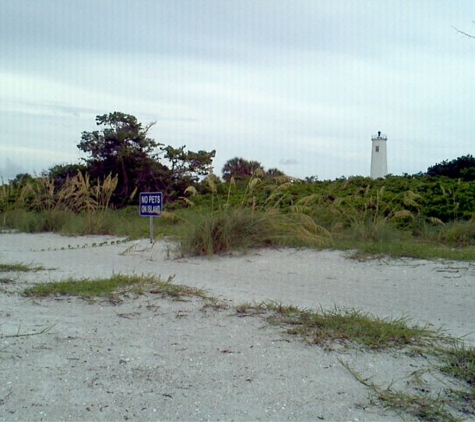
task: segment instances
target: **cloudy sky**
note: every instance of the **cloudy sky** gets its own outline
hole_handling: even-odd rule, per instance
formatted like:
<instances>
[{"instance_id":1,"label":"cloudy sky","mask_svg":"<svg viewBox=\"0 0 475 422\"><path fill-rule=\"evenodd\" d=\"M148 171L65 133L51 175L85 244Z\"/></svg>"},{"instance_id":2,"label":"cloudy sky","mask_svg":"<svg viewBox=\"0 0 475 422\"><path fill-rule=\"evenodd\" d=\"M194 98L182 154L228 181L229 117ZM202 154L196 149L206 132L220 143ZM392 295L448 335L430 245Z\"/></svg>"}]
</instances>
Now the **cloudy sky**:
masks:
<instances>
[{"instance_id":1,"label":"cloudy sky","mask_svg":"<svg viewBox=\"0 0 475 422\"><path fill-rule=\"evenodd\" d=\"M216 150L215 173L220 174L224 162L236 156L259 161L267 168L276 167L295 177L318 176L320 180L353 175L370 175L371 136L380 130L388 136L388 171L394 174L416 173L439 161L475 153L475 40L458 33L454 28L475 34L475 4L473 0L139 0L3 0L0 16L0 175L7 179L21 172L39 172L59 163L76 163L81 156L77 147L82 131L96 130L95 116L115 111L133 114L143 123L156 122L151 135L157 141L175 146L187 145L190 150Z\"/></svg>"}]
</instances>

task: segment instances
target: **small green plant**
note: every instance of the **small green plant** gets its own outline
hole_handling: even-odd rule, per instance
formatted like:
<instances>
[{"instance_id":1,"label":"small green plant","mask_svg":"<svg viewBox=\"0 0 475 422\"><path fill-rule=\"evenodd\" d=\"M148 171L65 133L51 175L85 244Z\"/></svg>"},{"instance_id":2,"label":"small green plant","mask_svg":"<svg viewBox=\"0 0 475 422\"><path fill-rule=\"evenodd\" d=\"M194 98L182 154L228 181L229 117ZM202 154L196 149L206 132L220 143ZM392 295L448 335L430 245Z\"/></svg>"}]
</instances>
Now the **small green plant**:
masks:
<instances>
[{"instance_id":1,"label":"small green plant","mask_svg":"<svg viewBox=\"0 0 475 422\"><path fill-rule=\"evenodd\" d=\"M404 257L423 259L445 259L459 261L471 261L475 260L475 246L469 246L462 248L453 248L443 244L418 240L402 239L398 241L382 242L346 242L336 241L336 247L340 249L349 249L353 251L351 257L361 261L384 257L391 257L395 258Z\"/></svg>"}]
</instances>

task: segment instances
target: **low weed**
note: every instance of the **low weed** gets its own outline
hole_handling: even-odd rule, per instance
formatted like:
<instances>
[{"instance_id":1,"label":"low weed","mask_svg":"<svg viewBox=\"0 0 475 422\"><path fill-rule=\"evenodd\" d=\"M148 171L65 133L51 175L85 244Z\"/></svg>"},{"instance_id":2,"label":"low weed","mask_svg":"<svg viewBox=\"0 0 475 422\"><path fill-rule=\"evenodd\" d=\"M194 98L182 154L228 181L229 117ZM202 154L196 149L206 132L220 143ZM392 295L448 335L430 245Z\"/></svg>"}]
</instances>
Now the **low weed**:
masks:
<instances>
[{"instance_id":1,"label":"low weed","mask_svg":"<svg viewBox=\"0 0 475 422\"><path fill-rule=\"evenodd\" d=\"M370 378L364 377L340 359L340 363L361 383L369 389L377 403L396 412L402 417L408 414L420 420L427 421L459 421L471 419L475 416L475 349L466 347L460 340L453 339L452 344L444 347L437 347L425 350L425 354L434 356L436 361L430 363L430 369L426 371L432 373L433 377L441 382L443 387L436 393L432 393L429 388L420 388L413 390L407 390L402 391L395 388L392 382L387 388L377 384ZM440 370L438 377L433 373ZM410 384L410 378L406 384Z\"/></svg>"},{"instance_id":2,"label":"low weed","mask_svg":"<svg viewBox=\"0 0 475 422\"><path fill-rule=\"evenodd\" d=\"M441 393L435 395L431 395L428 390L424 389L414 392L397 390L391 382L387 388L377 384L370 378L364 376L353 368L346 362L339 358L340 363L362 384L370 390L371 394L371 402L378 405L395 412L405 421L407 415L414 417L421 421L442 422L456 422L462 420L452 414L458 409L451 408L449 399Z\"/></svg>"},{"instance_id":3,"label":"low weed","mask_svg":"<svg viewBox=\"0 0 475 422\"><path fill-rule=\"evenodd\" d=\"M48 326L37 332L30 332L24 333L26 332L21 332L21 326L18 327L17 333L13 334L4 334L0 335L0 338L13 338L28 337L45 334L49 332L56 324L52 324L54 325Z\"/></svg>"},{"instance_id":4,"label":"low weed","mask_svg":"<svg viewBox=\"0 0 475 422\"><path fill-rule=\"evenodd\" d=\"M397 388L394 381L385 387L374 382L372 377L365 377L341 359L337 359L358 381L370 390L372 403L396 412L404 421L408 415L422 421L460 421L467 417L472 418L475 414L475 349L464 347L461 340L448 337L439 330L433 330L426 327L411 326L407 318L382 319L355 309L334 309L329 311L321 310L317 312L271 302L264 302L258 304L246 303L236 307L236 314L241 317L248 316L259 316L266 319L270 324L286 327L287 333L297 336L310 343L315 344L327 350L332 350L337 346L347 348L363 347L363 350L380 352L385 350L398 351L407 355L408 347L418 356L423 356L428 368L411 373L407 378L403 390ZM422 376L428 372L444 386L433 393ZM461 382L462 388L450 388L450 379ZM414 384L423 386L418 388L409 388ZM435 357L435 363L426 357ZM435 374L438 370L440 378Z\"/></svg>"},{"instance_id":5,"label":"low weed","mask_svg":"<svg viewBox=\"0 0 475 422\"><path fill-rule=\"evenodd\" d=\"M459 261L470 261L475 260L475 246L468 246L461 248L455 248L439 243L429 242L418 239L407 239L394 242L354 242L342 241L336 238L335 243L335 248L343 250L353 250L351 257L362 261L382 257L388 257L399 258L403 257L421 259L443 259Z\"/></svg>"},{"instance_id":6,"label":"low weed","mask_svg":"<svg viewBox=\"0 0 475 422\"><path fill-rule=\"evenodd\" d=\"M356 309L345 309L335 308L331 310L310 311L291 306L286 306L272 302L265 302L254 306L246 305L237 308L237 313L242 315L249 312L254 314L271 313L266 317L270 324L285 326L289 334L297 335L309 342L330 349L336 344L351 348L360 347L371 350L380 350L398 348L403 348L409 345L416 346L423 346L444 340L444 336L439 332L431 330L425 327L410 326L408 318L383 319Z\"/></svg>"},{"instance_id":7,"label":"low weed","mask_svg":"<svg viewBox=\"0 0 475 422\"><path fill-rule=\"evenodd\" d=\"M472 390L472 409L475 410L475 349L466 347L464 344L456 343L453 346L439 350L439 358L443 364L439 367L440 371L453 377L461 381Z\"/></svg>"},{"instance_id":8,"label":"low weed","mask_svg":"<svg viewBox=\"0 0 475 422\"><path fill-rule=\"evenodd\" d=\"M45 268L41 266L27 265L19 263L15 264L1 264L0 262L0 272L35 272L45 270Z\"/></svg>"},{"instance_id":9,"label":"low weed","mask_svg":"<svg viewBox=\"0 0 475 422\"><path fill-rule=\"evenodd\" d=\"M91 279L77 280L73 279L57 282L39 284L23 291L24 295L34 297L76 296L84 299L103 298L113 299L119 294L129 293L138 294L151 293L175 299L179 299L193 297L207 298L204 291L202 290L182 285L176 285L172 284L173 277L170 277L165 281L150 276L122 275L118 274L108 278Z\"/></svg>"},{"instance_id":10,"label":"low weed","mask_svg":"<svg viewBox=\"0 0 475 422\"><path fill-rule=\"evenodd\" d=\"M15 229L21 232L31 233L44 232L53 232L65 235L112 235L134 239L149 237L149 219L140 217L136 207L129 207L121 210L110 210L100 211L101 215L96 219L95 211L83 212L75 212L68 210L26 211L27 210L7 211L3 214L4 228ZM180 212L172 213L164 212L161 218L154 219L154 232L156 237L175 234L179 219ZM90 220L95 220L94 224Z\"/></svg>"}]
</instances>

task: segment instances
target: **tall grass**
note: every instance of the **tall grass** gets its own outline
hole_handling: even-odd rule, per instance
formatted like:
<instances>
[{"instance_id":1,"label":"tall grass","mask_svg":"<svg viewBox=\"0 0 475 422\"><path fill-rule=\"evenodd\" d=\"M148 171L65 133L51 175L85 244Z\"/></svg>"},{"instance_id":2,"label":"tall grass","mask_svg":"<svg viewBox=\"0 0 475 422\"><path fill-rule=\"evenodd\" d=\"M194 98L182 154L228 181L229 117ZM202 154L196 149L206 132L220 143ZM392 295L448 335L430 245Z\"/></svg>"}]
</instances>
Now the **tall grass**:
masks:
<instances>
[{"instance_id":1,"label":"tall grass","mask_svg":"<svg viewBox=\"0 0 475 422\"><path fill-rule=\"evenodd\" d=\"M46 177L40 177L26 183L15 196L12 185L3 185L0 191L0 202L3 206L2 221L3 227L12 227L22 231L30 232L49 231L64 232L67 226L72 232L81 234L94 233L103 233L108 231L106 216L109 212L109 205L112 194L117 187L118 177L110 175L95 183L91 183L89 175L80 172L75 176L67 179L63 186L59 189L55 188L53 179Z\"/></svg>"},{"instance_id":2,"label":"tall grass","mask_svg":"<svg viewBox=\"0 0 475 422\"><path fill-rule=\"evenodd\" d=\"M276 178L276 183L266 198L258 204L256 199L255 190L262 182L263 171L257 169L244 187L243 192L238 200L231 201L231 191L237 187L231 178L225 203L221 203L218 196L214 178L210 176L207 180L212 193L211 210L200 209L192 210L181 220L185 223L178 239L179 253L183 255L210 255L224 253L234 250L244 251L249 248L257 248L266 246L321 247L330 246L332 242L332 237L329 231L316 224L312 218L300 212L284 211L278 205L286 197L286 188L292 179L285 176ZM198 195L195 190L193 194Z\"/></svg>"},{"instance_id":3,"label":"tall grass","mask_svg":"<svg viewBox=\"0 0 475 422\"><path fill-rule=\"evenodd\" d=\"M287 214L276 210L268 211L255 211L246 208L228 209L207 213L196 212L188 215L178 240L179 252L183 255L210 255L224 253L234 250L244 251L250 248L256 248L268 246L317 247L330 246L332 241L330 233L324 229L316 225L310 217L300 214Z\"/></svg>"},{"instance_id":4,"label":"tall grass","mask_svg":"<svg viewBox=\"0 0 475 422\"><path fill-rule=\"evenodd\" d=\"M356 198L338 198L332 203L331 207L336 219L341 223L336 228L348 228L347 233L351 233L356 238L361 241L384 241L389 239L397 234L397 225L400 220L414 219L413 212L403 208L391 200L385 199L385 187L383 186L373 193L368 185L362 196ZM413 192L407 192L403 201L411 201L411 205L416 205Z\"/></svg>"}]
</instances>

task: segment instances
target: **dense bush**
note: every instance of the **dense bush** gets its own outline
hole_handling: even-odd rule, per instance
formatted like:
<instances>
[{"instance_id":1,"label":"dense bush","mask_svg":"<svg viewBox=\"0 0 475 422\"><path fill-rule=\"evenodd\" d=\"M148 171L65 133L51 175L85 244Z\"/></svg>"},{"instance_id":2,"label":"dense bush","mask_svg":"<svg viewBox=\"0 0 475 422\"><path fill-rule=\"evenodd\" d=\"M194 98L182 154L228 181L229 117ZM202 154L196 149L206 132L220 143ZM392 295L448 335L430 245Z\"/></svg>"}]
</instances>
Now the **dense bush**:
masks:
<instances>
[{"instance_id":1,"label":"dense bush","mask_svg":"<svg viewBox=\"0 0 475 422\"><path fill-rule=\"evenodd\" d=\"M470 155L465 155L467 156L462 156L450 161L446 160L440 163L438 163L428 168L427 175L435 177L442 176L459 179L457 178L467 181L475 181L475 158Z\"/></svg>"}]
</instances>

